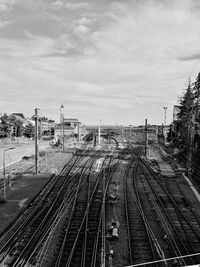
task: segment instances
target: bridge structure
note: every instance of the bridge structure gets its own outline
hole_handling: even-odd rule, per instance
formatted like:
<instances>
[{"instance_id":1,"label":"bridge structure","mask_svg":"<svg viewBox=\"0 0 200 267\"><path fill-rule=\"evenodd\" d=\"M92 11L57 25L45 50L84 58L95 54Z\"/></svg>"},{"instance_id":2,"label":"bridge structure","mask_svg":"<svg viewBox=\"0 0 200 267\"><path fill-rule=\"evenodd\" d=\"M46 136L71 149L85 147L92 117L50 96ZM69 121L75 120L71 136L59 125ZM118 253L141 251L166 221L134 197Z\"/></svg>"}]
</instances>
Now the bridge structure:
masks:
<instances>
[{"instance_id":1,"label":"bridge structure","mask_svg":"<svg viewBox=\"0 0 200 267\"><path fill-rule=\"evenodd\" d=\"M101 138L106 139L111 141L112 140L113 140L118 148L119 145L118 136L121 137L122 131L120 127L120 129L115 127L109 127L101 126L100 135ZM96 145L97 145L97 142L99 134L99 127L97 126L88 126L90 127L86 127L87 132L89 133L91 137L90 138L89 140L95 143L93 144Z\"/></svg>"},{"instance_id":2,"label":"bridge structure","mask_svg":"<svg viewBox=\"0 0 200 267\"><path fill-rule=\"evenodd\" d=\"M101 139L102 138L110 141L113 140L118 148L119 145L119 142L116 137L116 136L110 133L102 132L100 134ZM98 132L94 132L93 135L93 140L95 147L97 144L98 136Z\"/></svg>"},{"instance_id":3,"label":"bridge structure","mask_svg":"<svg viewBox=\"0 0 200 267\"><path fill-rule=\"evenodd\" d=\"M166 133L169 127L168 125L147 125L147 128L145 128L145 125L135 126L131 125L127 126L110 126L102 125L100 130L101 134L101 137L107 139L111 139L115 142L118 147L120 143L124 143L125 141L123 140L131 140L137 142L139 141L142 142L145 140L145 137L147 134L147 138L150 142L152 140L153 142L158 140L159 136L162 135L166 137ZM86 130L93 135L93 136L90 141L93 139L94 144L96 145L97 143L99 131L99 126L97 125L95 126L86 126Z\"/></svg>"}]
</instances>

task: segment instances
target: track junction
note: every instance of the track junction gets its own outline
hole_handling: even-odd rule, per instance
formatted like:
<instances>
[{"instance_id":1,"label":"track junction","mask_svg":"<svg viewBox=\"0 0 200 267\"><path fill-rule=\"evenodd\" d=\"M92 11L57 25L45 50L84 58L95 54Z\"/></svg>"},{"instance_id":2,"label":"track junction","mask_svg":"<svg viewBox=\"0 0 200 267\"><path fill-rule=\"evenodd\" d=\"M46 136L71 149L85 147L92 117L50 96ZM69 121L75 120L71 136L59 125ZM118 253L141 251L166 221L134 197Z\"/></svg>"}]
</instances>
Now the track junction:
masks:
<instances>
[{"instance_id":1,"label":"track junction","mask_svg":"<svg viewBox=\"0 0 200 267\"><path fill-rule=\"evenodd\" d=\"M114 266L133 266L139 264L149 266L186 266L200 263L200 216L198 210L200 206L192 192L180 175L168 178L155 171L143 153L144 149L138 143L130 140L122 144L125 138L118 137L119 146L116 146L116 142L108 142L98 148L85 146L77 150L63 168L59 175L53 175L47 184L30 203L27 209L14 220L0 235L0 266L50 266L54 267L63 266L83 267Z\"/></svg>"}]
</instances>

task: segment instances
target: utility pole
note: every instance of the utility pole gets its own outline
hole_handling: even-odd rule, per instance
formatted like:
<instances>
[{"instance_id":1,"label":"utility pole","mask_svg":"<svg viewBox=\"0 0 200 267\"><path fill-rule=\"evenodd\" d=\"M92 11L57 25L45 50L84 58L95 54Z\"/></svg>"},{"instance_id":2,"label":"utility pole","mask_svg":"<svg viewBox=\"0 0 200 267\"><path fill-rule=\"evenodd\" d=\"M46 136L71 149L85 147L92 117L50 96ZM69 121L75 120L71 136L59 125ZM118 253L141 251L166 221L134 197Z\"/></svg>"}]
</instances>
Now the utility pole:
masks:
<instances>
[{"instance_id":1,"label":"utility pole","mask_svg":"<svg viewBox=\"0 0 200 267\"><path fill-rule=\"evenodd\" d=\"M61 140L63 152L64 152L64 105L62 104L60 108L60 120L61 134Z\"/></svg>"},{"instance_id":2,"label":"utility pole","mask_svg":"<svg viewBox=\"0 0 200 267\"><path fill-rule=\"evenodd\" d=\"M15 147L11 147L3 150L3 185L4 193L4 197L5 201L7 199L6 186L6 151L10 150L15 149Z\"/></svg>"},{"instance_id":3,"label":"utility pole","mask_svg":"<svg viewBox=\"0 0 200 267\"><path fill-rule=\"evenodd\" d=\"M148 135L147 137L148 130L147 123L147 119L145 119L145 156L147 156L147 152L148 142Z\"/></svg>"},{"instance_id":4,"label":"utility pole","mask_svg":"<svg viewBox=\"0 0 200 267\"><path fill-rule=\"evenodd\" d=\"M35 173L37 176L38 172L38 108L35 108Z\"/></svg>"},{"instance_id":5,"label":"utility pole","mask_svg":"<svg viewBox=\"0 0 200 267\"><path fill-rule=\"evenodd\" d=\"M80 130L81 126L80 128L80 121L78 124L78 142L82 141L81 140L81 128Z\"/></svg>"},{"instance_id":6,"label":"utility pole","mask_svg":"<svg viewBox=\"0 0 200 267\"><path fill-rule=\"evenodd\" d=\"M102 187L103 198L102 219L102 241L101 256L101 267L105 267L105 175L106 175L104 170L103 177L103 189Z\"/></svg>"},{"instance_id":7,"label":"utility pole","mask_svg":"<svg viewBox=\"0 0 200 267\"><path fill-rule=\"evenodd\" d=\"M100 138L101 132L101 119L100 121L98 131L98 143L100 146L101 142Z\"/></svg>"},{"instance_id":8,"label":"utility pole","mask_svg":"<svg viewBox=\"0 0 200 267\"><path fill-rule=\"evenodd\" d=\"M63 116L63 154L65 150L64 147L65 137L64 124L64 113Z\"/></svg>"},{"instance_id":9,"label":"utility pole","mask_svg":"<svg viewBox=\"0 0 200 267\"><path fill-rule=\"evenodd\" d=\"M163 107L164 111L164 125L166 125L167 111L167 107L165 107L167 106Z\"/></svg>"}]
</instances>

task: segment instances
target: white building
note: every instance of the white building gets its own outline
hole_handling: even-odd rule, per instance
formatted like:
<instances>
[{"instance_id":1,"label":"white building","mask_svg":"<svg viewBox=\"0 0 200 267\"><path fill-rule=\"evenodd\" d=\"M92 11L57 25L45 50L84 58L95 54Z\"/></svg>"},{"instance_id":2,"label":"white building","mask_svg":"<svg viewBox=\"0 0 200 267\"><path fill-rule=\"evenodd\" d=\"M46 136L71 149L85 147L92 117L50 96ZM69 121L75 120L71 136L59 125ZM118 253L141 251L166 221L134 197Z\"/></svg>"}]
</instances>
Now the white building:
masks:
<instances>
[{"instance_id":1,"label":"white building","mask_svg":"<svg viewBox=\"0 0 200 267\"><path fill-rule=\"evenodd\" d=\"M63 141L63 136L64 134L64 139L65 141L71 138L78 138L80 141L81 135L81 122L78 121L78 119L74 119L70 118L71 119L64 119L64 124L59 123L58 125L57 123L54 129L54 137L56 140L60 140L61 144Z\"/></svg>"}]
</instances>

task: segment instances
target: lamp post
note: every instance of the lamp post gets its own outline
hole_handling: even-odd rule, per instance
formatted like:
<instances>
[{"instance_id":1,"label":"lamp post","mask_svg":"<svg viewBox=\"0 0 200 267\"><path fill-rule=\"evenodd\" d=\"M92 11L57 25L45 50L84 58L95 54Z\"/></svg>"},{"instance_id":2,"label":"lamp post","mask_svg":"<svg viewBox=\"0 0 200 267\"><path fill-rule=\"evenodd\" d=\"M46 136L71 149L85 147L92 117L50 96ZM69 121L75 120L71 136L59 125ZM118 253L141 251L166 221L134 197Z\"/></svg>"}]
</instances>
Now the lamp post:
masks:
<instances>
[{"instance_id":1,"label":"lamp post","mask_svg":"<svg viewBox=\"0 0 200 267\"><path fill-rule=\"evenodd\" d=\"M35 173L37 176L38 172L38 153L39 155L38 150L38 110L40 109L36 108L35 109Z\"/></svg>"},{"instance_id":2,"label":"lamp post","mask_svg":"<svg viewBox=\"0 0 200 267\"><path fill-rule=\"evenodd\" d=\"M167 111L167 107L165 106L163 107L164 111L164 125L166 125L166 121Z\"/></svg>"},{"instance_id":3,"label":"lamp post","mask_svg":"<svg viewBox=\"0 0 200 267\"><path fill-rule=\"evenodd\" d=\"M165 129L166 124L167 112L167 107L165 106L163 107L164 111L164 122L163 131L164 143L165 145L165 138L166 138L165 134L166 134L165 130L166 128Z\"/></svg>"},{"instance_id":4,"label":"lamp post","mask_svg":"<svg viewBox=\"0 0 200 267\"><path fill-rule=\"evenodd\" d=\"M102 144L101 143L101 136L100 138L101 134L101 119L99 122L98 135L98 145Z\"/></svg>"},{"instance_id":5,"label":"lamp post","mask_svg":"<svg viewBox=\"0 0 200 267\"><path fill-rule=\"evenodd\" d=\"M4 191L4 198L6 201L6 169L5 156L5 152L9 150L15 149L15 147L10 147L12 148L8 148L4 150L3 151L3 177Z\"/></svg>"},{"instance_id":6,"label":"lamp post","mask_svg":"<svg viewBox=\"0 0 200 267\"><path fill-rule=\"evenodd\" d=\"M147 119L145 119L145 156L147 156L148 142L148 130Z\"/></svg>"},{"instance_id":7,"label":"lamp post","mask_svg":"<svg viewBox=\"0 0 200 267\"><path fill-rule=\"evenodd\" d=\"M63 153L64 151L64 105L62 104L60 108L60 121L61 131L62 143Z\"/></svg>"}]
</instances>

